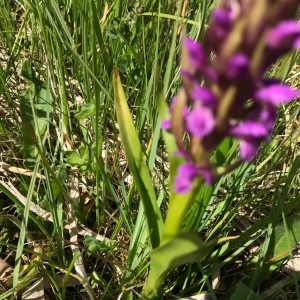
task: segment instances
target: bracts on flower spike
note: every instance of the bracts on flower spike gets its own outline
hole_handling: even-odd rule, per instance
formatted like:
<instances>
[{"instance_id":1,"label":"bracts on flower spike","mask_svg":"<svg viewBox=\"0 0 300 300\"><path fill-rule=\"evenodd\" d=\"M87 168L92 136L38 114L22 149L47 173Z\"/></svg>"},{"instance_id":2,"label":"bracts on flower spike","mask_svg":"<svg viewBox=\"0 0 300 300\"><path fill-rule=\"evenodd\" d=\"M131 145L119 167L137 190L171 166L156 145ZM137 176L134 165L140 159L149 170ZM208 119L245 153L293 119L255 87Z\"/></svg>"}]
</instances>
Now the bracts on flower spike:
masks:
<instances>
[{"instance_id":1,"label":"bracts on flower spike","mask_svg":"<svg viewBox=\"0 0 300 300\"><path fill-rule=\"evenodd\" d=\"M177 154L183 156L186 162L178 168L174 189L178 193L186 193L190 191L195 178L201 177L206 184L212 184L220 169L224 172L230 171L233 166L213 166L210 161L211 154L226 136L238 139L240 144L240 161L251 161L255 156L261 143L268 140L276 120L278 106L291 101L300 97L300 92L288 86L276 79L264 78L268 68L281 56L289 52L300 48L300 24L292 18L299 4L297 0L276 1L258 0L235 0L228 5L226 1L212 13L212 19L204 40L204 46L184 36L182 43L182 64L181 68L182 84L178 94L173 100L170 112L172 118L163 121L163 129L170 131L175 137L178 148ZM189 138L188 146L183 140L186 133ZM214 59L210 59L212 50ZM253 13L249 14L249 8Z\"/></svg>"}]
</instances>

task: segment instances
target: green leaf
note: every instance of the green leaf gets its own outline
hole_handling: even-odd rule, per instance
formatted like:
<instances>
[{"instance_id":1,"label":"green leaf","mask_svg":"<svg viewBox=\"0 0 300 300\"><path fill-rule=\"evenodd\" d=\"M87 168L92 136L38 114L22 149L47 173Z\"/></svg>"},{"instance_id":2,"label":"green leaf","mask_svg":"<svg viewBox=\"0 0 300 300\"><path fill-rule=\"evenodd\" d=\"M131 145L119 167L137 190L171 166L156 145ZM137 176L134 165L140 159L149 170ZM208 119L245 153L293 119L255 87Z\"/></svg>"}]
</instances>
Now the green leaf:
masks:
<instances>
[{"instance_id":1,"label":"green leaf","mask_svg":"<svg viewBox=\"0 0 300 300\"><path fill-rule=\"evenodd\" d=\"M166 274L170 269L174 268L186 263L200 262L211 253L212 249L219 242L216 240L206 243L201 240L197 234L185 232L179 235L163 245L151 252L150 257L151 258L150 265L150 271L149 276L144 287L144 291L143 292L147 299L152 297L155 298L159 293L159 289Z\"/></svg>"},{"instance_id":2,"label":"green leaf","mask_svg":"<svg viewBox=\"0 0 300 300\"><path fill-rule=\"evenodd\" d=\"M239 282L236 287L235 290L234 294L231 296L230 300L241 300L239 299L248 300L262 300L262 298L258 295L250 288L243 283L241 282Z\"/></svg>"},{"instance_id":3,"label":"green leaf","mask_svg":"<svg viewBox=\"0 0 300 300\"><path fill-rule=\"evenodd\" d=\"M79 167L87 165L92 161L92 155L90 150L88 146L81 144L78 149L78 153L77 151L65 151L66 159L65 159L68 164L72 166L76 166Z\"/></svg>"},{"instance_id":4,"label":"green leaf","mask_svg":"<svg viewBox=\"0 0 300 300\"><path fill-rule=\"evenodd\" d=\"M38 151L35 144L37 136L43 137L46 133L48 129L48 126L53 114L53 98L49 86L37 79L33 69L28 61L25 61L22 66L22 70L21 72L27 83L26 90L20 98L20 108L22 123L23 143L22 148L25 158L37 158Z\"/></svg>"},{"instance_id":5,"label":"green leaf","mask_svg":"<svg viewBox=\"0 0 300 300\"><path fill-rule=\"evenodd\" d=\"M286 222L282 222L275 227L275 238L274 253L272 261L279 262L288 257L297 243L300 239L300 214L296 214L289 217L285 220Z\"/></svg>"},{"instance_id":6,"label":"green leaf","mask_svg":"<svg viewBox=\"0 0 300 300\"><path fill-rule=\"evenodd\" d=\"M85 164L87 164L91 159L91 152L88 146L83 144L81 144L78 149L81 157Z\"/></svg>"},{"instance_id":7,"label":"green leaf","mask_svg":"<svg viewBox=\"0 0 300 300\"><path fill-rule=\"evenodd\" d=\"M110 242L106 241L100 241L91 236L86 236L84 240L85 247L86 246L87 246L89 251L93 253L95 253L101 251L109 250L112 251L116 251L118 247L117 248L118 244L113 241Z\"/></svg>"},{"instance_id":8,"label":"green leaf","mask_svg":"<svg viewBox=\"0 0 300 300\"><path fill-rule=\"evenodd\" d=\"M156 196L150 175L142 149L140 142L136 133L135 129L120 79L118 70L114 67L113 74L113 79L114 99L116 107L117 120L119 125L120 134L124 148L130 171L134 178L138 191L143 203L145 210L148 232L150 239L151 248L155 248L158 247L162 235L163 223L162 217L158 206Z\"/></svg>"},{"instance_id":9,"label":"green leaf","mask_svg":"<svg viewBox=\"0 0 300 300\"><path fill-rule=\"evenodd\" d=\"M205 258L206 256L215 245L217 241L209 243L205 243L201 240L197 234L185 232L179 235L166 244L152 251L150 255L151 259L151 265L156 265L154 266L159 267L162 273L167 271L173 268L181 265L187 263L198 262Z\"/></svg>"},{"instance_id":10,"label":"green leaf","mask_svg":"<svg viewBox=\"0 0 300 300\"><path fill-rule=\"evenodd\" d=\"M216 150L214 157L215 162L217 166L220 166L225 164L226 160L228 157L228 152L232 145L232 142L230 138L225 138L222 142L218 147Z\"/></svg>"},{"instance_id":11,"label":"green leaf","mask_svg":"<svg viewBox=\"0 0 300 300\"><path fill-rule=\"evenodd\" d=\"M66 161L69 165L74 166L80 166L84 164L84 160L83 159L78 152L72 151L67 151L65 152L67 156L66 159Z\"/></svg>"},{"instance_id":12,"label":"green leaf","mask_svg":"<svg viewBox=\"0 0 300 300\"><path fill-rule=\"evenodd\" d=\"M95 105L92 103L86 103L81 106L80 111L75 114L75 117L78 119L84 119L88 118L93 115L95 114L96 108L95 110Z\"/></svg>"}]
</instances>

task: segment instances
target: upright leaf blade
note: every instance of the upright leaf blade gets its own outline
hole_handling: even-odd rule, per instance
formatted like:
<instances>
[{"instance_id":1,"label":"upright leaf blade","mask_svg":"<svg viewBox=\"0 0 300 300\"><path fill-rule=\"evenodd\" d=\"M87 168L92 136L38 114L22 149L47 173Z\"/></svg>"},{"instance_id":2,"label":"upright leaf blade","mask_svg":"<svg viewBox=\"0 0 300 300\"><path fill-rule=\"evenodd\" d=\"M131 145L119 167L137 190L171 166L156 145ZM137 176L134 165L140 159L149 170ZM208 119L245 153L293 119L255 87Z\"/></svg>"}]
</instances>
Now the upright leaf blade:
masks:
<instances>
[{"instance_id":1,"label":"upright leaf blade","mask_svg":"<svg viewBox=\"0 0 300 300\"><path fill-rule=\"evenodd\" d=\"M53 98L49 86L37 78L33 69L28 61L23 62L21 73L27 83L26 91L21 95L20 101L23 137L23 147L22 145L23 153L25 158L36 158L38 154L38 150L35 144L35 136L43 137L47 132L50 121L53 115Z\"/></svg>"},{"instance_id":2,"label":"upright leaf blade","mask_svg":"<svg viewBox=\"0 0 300 300\"><path fill-rule=\"evenodd\" d=\"M134 178L140 196L144 206L148 230L151 246L154 250L159 245L163 227L163 220L158 205L153 185L142 149L140 142L137 135L127 103L125 95L119 75L118 71L115 67L113 70L113 79L114 99L116 107L117 120L119 125L120 134L128 162L129 168Z\"/></svg>"}]
</instances>

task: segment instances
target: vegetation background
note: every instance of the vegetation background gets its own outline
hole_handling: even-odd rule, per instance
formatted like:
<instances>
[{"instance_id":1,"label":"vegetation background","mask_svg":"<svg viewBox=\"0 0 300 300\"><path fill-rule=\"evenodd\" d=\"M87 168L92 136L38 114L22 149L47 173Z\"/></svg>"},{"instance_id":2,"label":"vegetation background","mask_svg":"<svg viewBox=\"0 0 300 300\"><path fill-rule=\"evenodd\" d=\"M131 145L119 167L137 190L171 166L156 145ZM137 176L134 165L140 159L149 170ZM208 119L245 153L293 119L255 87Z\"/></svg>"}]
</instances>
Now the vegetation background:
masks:
<instances>
[{"instance_id":1,"label":"vegetation background","mask_svg":"<svg viewBox=\"0 0 300 300\"><path fill-rule=\"evenodd\" d=\"M0 299L39 295L45 299L139 299L143 284L147 276L149 253L143 208L132 176L129 172L116 121L112 84L112 72L114 65L118 68L137 133L147 159L147 164L163 215L168 207L168 162L158 118L157 93L161 88L167 101L176 94L180 81L179 74L180 39L184 29L192 39L201 40L212 10L219 2L212 0L183 0L177 1L139 0L108 1L100 0L0 0ZM213 187L203 186L183 225L187 229L198 232L204 240L216 237L237 236L235 240L217 248L201 263L185 265L170 272L164 286L164 299L184 298L196 294L209 297L204 299L241 299L243 293L251 299L300 299L298 248L297 243L300 239L300 198L299 188L300 142L299 101L281 109L273 138L270 143L263 146L257 159L251 164L244 164L233 173L223 178ZM300 87L299 53L291 53L274 66L269 75L278 77L295 87ZM217 151L213 159L228 163L237 159L237 141L226 140L222 146L227 152ZM204 204L206 213L199 219Z\"/></svg>"}]
</instances>

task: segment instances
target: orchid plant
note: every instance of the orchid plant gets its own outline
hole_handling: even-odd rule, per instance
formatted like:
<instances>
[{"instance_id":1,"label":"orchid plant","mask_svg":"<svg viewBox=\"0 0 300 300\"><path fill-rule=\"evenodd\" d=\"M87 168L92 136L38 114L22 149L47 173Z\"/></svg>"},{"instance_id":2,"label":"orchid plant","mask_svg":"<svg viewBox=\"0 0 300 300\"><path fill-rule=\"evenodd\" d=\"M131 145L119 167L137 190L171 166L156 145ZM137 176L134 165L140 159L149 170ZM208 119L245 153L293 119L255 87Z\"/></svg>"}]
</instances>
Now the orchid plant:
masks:
<instances>
[{"instance_id":1,"label":"orchid plant","mask_svg":"<svg viewBox=\"0 0 300 300\"><path fill-rule=\"evenodd\" d=\"M295 19L295 13L299 5L299 0L236 0L234 1L222 1L219 7L212 12L211 21L201 44L184 35L182 39L181 77L182 83L177 95L173 97L169 117L162 120L162 127L167 143L170 147L169 158L171 165L170 180L170 192L168 212L164 223L150 189L148 197L144 195L147 191L143 182L138 182L137 186L146 209L146 214L151 252L150 271L143 290L143 295L146 299L159 298L161 286L168 271L172 268L185 263L198 261L210 254L214 245L227 241L231 237L203 242L197 235L186 231L182 227L183 221L194 200L196 191L202 184L213 185L219 177L233 170L243 162L251 162L257 153L262 142L268 142L277 117L278 106L300 98L300 92L277 79L268 77L268 70L282 55L300 48L300 25ZM211 158L217 148L225 138L236 138L239 142L239 158L234 165L214 165ZM118 120L124 127L122 138L125 144L128 133L125 122L124 108L125 96L122 90L117 71L114 72L114 84L116 104L119 109ZM138 157L138 153L127 151L127 158L132 157L131 170L141 168L143 161Z\"/></svg>"}]
</instances>

